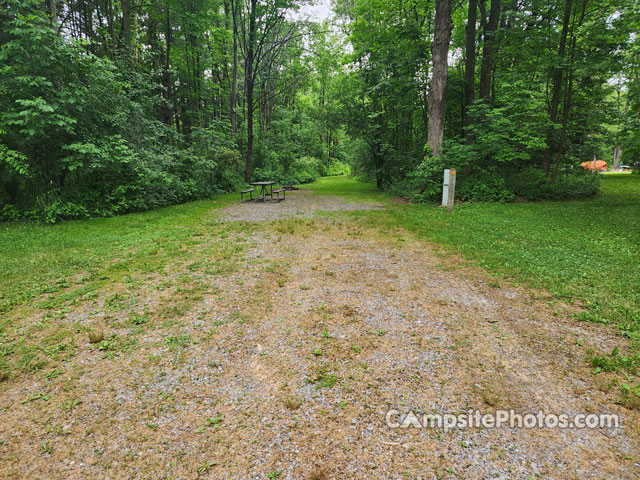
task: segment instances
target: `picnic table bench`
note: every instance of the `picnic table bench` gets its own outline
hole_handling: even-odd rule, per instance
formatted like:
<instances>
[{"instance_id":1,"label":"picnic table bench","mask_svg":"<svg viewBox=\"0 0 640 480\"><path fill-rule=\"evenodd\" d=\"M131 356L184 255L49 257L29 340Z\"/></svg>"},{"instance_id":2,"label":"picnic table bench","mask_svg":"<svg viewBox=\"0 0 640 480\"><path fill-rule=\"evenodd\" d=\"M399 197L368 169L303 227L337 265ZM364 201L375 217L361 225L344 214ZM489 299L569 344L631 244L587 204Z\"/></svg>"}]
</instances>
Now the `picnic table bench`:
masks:
<instances>
[{"instance_id":1,"label":"picnic table bench","mask_svg":"<svg viewBox=\"0 0 640 480\"><path fill-rule=\"evenodd\" d=\"M255 193L256 189L254 188L250 189L249 189L241 191L241 201L244 203L254 201L253 193ZM245 194L249 194L249 200L244 200L244 196Z\"/></svg>"},{"instance_id":2,"label":"picnic table bench","mask_svg":"<svg viewBox=\"0 0 640 480\"><path fill-rule=\"evenodd\" d=\"M274 190L273 189L272 194L276 194L276 198L275 201L279 202L285 199L285 197L286 189L282 188L280 189ZM282 197L280 197L280 195L282 192ZM273 195L272 198L273 200Z\"/></svg>"},{"instance_id":3,"label":"picnic table bench","mask_svg":"<svg viewBox=\"0 0 640 480\"><path fill-rule=\"evenodd\" d=\"M248 189L241 191L241 200L243 203L250 202L254 202L263 201L261 202L274 201L279 202L285 199L286 187L274 190L273 189L273 185L277 182L273 181L263 181L261 182L253 182L249 183L255 188ZM245 201L245 195L250 197ZM257 189L261 189L259 195ZM276 198L274 200L274 193Z\"/></svg>"}]
</instances>

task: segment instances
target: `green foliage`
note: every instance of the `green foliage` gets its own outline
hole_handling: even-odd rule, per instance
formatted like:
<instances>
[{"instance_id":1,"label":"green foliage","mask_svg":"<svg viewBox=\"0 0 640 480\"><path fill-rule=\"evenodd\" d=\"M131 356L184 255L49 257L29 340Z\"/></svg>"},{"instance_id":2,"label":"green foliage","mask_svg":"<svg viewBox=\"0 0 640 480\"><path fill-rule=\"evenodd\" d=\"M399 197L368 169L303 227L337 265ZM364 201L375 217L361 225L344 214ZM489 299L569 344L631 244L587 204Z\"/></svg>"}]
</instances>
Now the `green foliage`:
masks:
<instances>
[{"instance_id":1,"label":"green foliage","mask_svg":"<svg viewBox=\"0 0 640 480\"><path fill-rule=\"evenodd\" d=\"M517 196L529 200L542 200L549 199L553 200L574 199L590 197L596 195L600 186L601 176L585 170L580 167L572 169L560 174L555 184L540 170L535 168L529 168L509 178L508 183L510 189Z\"/></svg>"},{"instance_id":2,"label":"green foliage","mask_svg":"<svg viewBox=\"0 0 640 480\"><path fill-rule=\"evenodd\" d=\"M492 167L467 176L462 173L457 175L456 194L461 199L473 201L491 201L506 202L514 200L515 196L513 191L505 178L500 175L498 168Z\"/></svg>"},{"instance_id":3,"label":"green foliage","mask_svg":"<svg viewBox=\"0 0 640 480\"><path fill-rule=\"evenodd\" d=\"M352 164L356 173L364 178L375 178L378 186L408 197L435 199L439 194L443 167L458 168L461 199L473 200L508 201L516 196L531 198L573 198L594 193L593 181L566 173L595 154L600 158L610 155L615 145L622 146L624 163L633 163L637 156L638 115L640 111L638 47L639 10L637 0L615 4L599 0L589 7L573 2L566 30L562 26L565 2L552 1L547 7L553 14L543 16L538 3L527 0L517 5L502 2L498 32L495 38L486 34L487 20L478 11L475 78L471 86L465 76L467 55L453 55L447 82L444 161L429 159L428 164L423 163L429 112L425 92L429 91L431 27L435 4L421 1L392 3L375 0L337 0L335 9L343 19L353 50L345 59L349 64L349 71L335 80L342 90L337 96L348 133L367 142L367 153ZM451 49L464 51L468 26L467 5L463 4L452 11L453 31ZM485 98L477 100L480 67L489 39L495 43L489 91ZM541 185L536 174L532 185L523 184L532 168L548 168L552 181ZM622 94L615 105L612 94L614 77ZM605 125L615 123L620 132L617 138L606 131ZM557 51L562 31L568 32L564 52ZM520 176L517 193L509 184L513 176ZM469 90L477 101L466 106Z\"/></svg>"},{"instance_id":4,"label":"green foliage","mask_svg":"<svg viewBox=\"0 0 640 480\"><path fill-rule=\"evenodd\" d=\"M454 156L446 156L441 159L423 162L411 178L413 181L402 183L403 188L398 190L398 193L405 192L413 195L413 200L420 201L438 201L442 193L443 168L457 168L456 199L467 201L486 201L509 202L517 198L529 200L561 200L581 198L597 195L600 183L600 176L587 172L580 168L569 170L559 175L555 183L538 168L530 167L521 171L500 169L496 167L486 167L482 169L472 169L467 166L457 166L454 160L446 163L445 157L450 159ZM426 189L419 194L420 185L426 185Z\"/></svg>"},{"instance_id":5,"label":"green foliage","mask_svg":"<svg viewBox=\"0 0 640 480\"><path fill-rule=\"evenodd\" d=\"M598 191L599 176L585 172L582 168L565 165L554 183L552 175L546 175L530 161L546 146L545 119L542 108L542 100L532 93L503 107L492 107L482 102L476 102L469 112L476 121L469 130L475 140L469 144L459 140L447 141L442 157L423 161L409 177L420 181L405 185L405 192L413 193L417 200L438 200L442 191L442 173L444 168L453 168L457 170L456 198L467 201L490 201L507 202L519 198L531 200L582 198L595 195ZM521 88L516 89L521 92L527 92Z\"/></svg>"},{"instance_id":6,"label":"green foliage","mask_svg":"<svg viewBox=\"0 0 640 480\"><path fill-rule=\"evenodd\" d=\"M29 167L27 161L27 157L21 153L13 150L9 150L5 145L0 144L0 162L4 163L9 175L13 174L19 177L27 177L29 173Z\"/></svg>"},{"instance_id":7,"label":"green foliage","mask_svg":"<svg viewBox=\"0 0 640 480\"><path fill-rule=\"evenodd\" d=\"M351 175L351 169L349 165L339 160L334 160L329 167L326 172L326 176L334 176L343 175L347 176Z\"/></svg>"},{"instance_id":8,"label":"green foliage","mask_svg":"<svg viewBox=\"0 0 640 480\"><path fill-rule=\"evenodd\" d=\"M600 356L594 354L590 356L589 361L596 370L598 372L602 371L607 372L618 372L624 370L634 375L637 375L637 369L640 364L640 353L632 356L621 355L617 347L607 356Z\"/></svg>"},{"instance_id":9,"label":"green foliage","mask_svg":"<svg viewBox=\"0 0 640 480\"><path fill-rule=\"evenodd\" d=\"M80 8L73 2L58 0L58 25L49 18L47 1L9 0L0 5L0 220L27 218L53 222L66 218L120 214L200 198L236 189L243 183L244 160L252 157L253 179L295 184L310 182L322 175L353 174L393 193L421 201L438 199L445 166L458 169L458 195L463 200L508 202L518 197L532 200L573 198L595 194L597 179L579 174L575 167L595 155L608 160L614 145L622 147L622 161L630 165L639 159L640 103L638 33L640 26L638 0L615 3L598 0L583 11L584 4L573 2L568 29L562 29L562 1L552 0L543 16L536 1L526 0L516 6L502 2L489 95L467 107L465 93L476 92L486 36L486 19L477 22L476 77L470 86L464 76L466 55L453 55L447 83L444 155L424 161L429 120L427 93L430 88L434 3L423 0L336 0L332 5L344 28L337 34L329 25L295 21L285 12L298 9L298 2L269 0L256 5L253 63L247 63L249 5L237 5L235 41L230 5L219 0L172 1L135 5L133 26L126 23L123 3L90 2ZM452 49L465 49L466 3L453 9ZM249 156L247 65L253 65L253 155ZM562 59L557 45L563 30L569 33ZM550 159L551 182L538 171ZM560 68L560 95L552 95ZM239 45L235 70L233 47Z\"/></svg>"},{"instance_id":10,"label":"green foliage","mask_svg":"<svg viewBox=\"0 0 640 480\"><path fill-rule=\"evenodd\" d=\"M39 15L17 16L9 23L10 39L0 46L0 59L4 63L0 74L0 219L31 218L53 223L63 219L113 215L207 197L237 188L240 183L241 160L234 147L220 138L230 138L228 130L208 128L194 132L192 145L188 144L166 125L156 120L156 112L163 102L151 75L119 68L113 61L80 51L83 46L60 37Z\"/></svg>"},{"instance_id":11,"label":"green foliage","mask_svg":"<svg viewBox=\"0 0 640 480\"><path fill-rule=\"evenodd\" d=\"M546 123L546 116L544 112L544 98L534 92L528 92L523 85L517 85L509 88L503 87L510 100L503 105L492 107L483 102L477 102L469 108L469 114L475 121L467 130L472 134L474 141L471 145L463 145L463 150L466 161L470 164L483 166L490 165L500 166L513 165L526 165L538 152L546 147L545 133Z\"/></svg>"},{"instance_id":12,"label":"green foliage","mask_svg":"<svg viewBox=\"0 0 640 480\"><path fill-rule=\"evenodd\" d=\"M272 180L282 185L295 185L309 183L313 182L326 173L325 169L322 163L319 159L311 157L303 157L286 163L284 167L281 162L274 162L265 168L256 168L254 171L254 178L258 181L265 181Z\"/></svg>"},{"instance_id":13,"label":"green foliage","mask_svg":"<svg viewBox=\"0 0 640 480\"><path fill-rule=\"evenodd\" d=\"M570 168L567 164L554 183L552 175L545 175L540 168L533 166L531 161L546 145L546 118L543 107L544 101L542 97L520 85L503 86L505 93L509 94L510 101L506 105L493 107L483 102L477 102L468 110L475 121L468 130L474 138L473 142L467 143L460 140L447 141L441 158L431 158L422 162L410 177L419 181L405 187L405 191L413 193L418 200L439 200L442 190L442 173L444 168L453 168L457 170L456 197L461 200L510 202L518 197L530 200L557 200L587 197L597 194L599 182L597 175L589 174L581 168Z\"/></svg>"}]
</instances>

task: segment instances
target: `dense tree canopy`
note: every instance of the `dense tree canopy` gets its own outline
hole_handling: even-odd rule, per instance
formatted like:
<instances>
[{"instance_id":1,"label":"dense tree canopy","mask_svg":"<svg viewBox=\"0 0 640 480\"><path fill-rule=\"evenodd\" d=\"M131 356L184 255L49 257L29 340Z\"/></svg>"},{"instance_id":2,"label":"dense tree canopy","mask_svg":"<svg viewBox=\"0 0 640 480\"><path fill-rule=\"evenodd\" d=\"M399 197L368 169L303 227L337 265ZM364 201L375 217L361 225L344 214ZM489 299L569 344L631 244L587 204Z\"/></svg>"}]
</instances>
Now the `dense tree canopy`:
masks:
<instances>
[{"instance_id":1,"label":"dense tree canopy","mask_svg":"<svg viewBox=\"0 0 640 480\"><path fill-rule=\"evenodd\" d=\"M445 148L434 159L427 147L429 130L427 92L433 91L432 53L438 43L435 37L438 1L402 0L396 2L359 0L338 2L338 12L345 20L345 29L353 46L353 81L360 84L361 102L368 122L359 121L355 114L350 121L361 130L353 135L375 139L370 151L379 185L401 185L400 191L421 191L432 197L438 192L437 181L445 165L459 168L460 194L472 199L508 199L516 195L532 197L581 195L593 191L593 178L578 180L569 175L579 163L595 157L611 159L617 141L621 146L623 162L632 163L638 160L632 138L637 129L633 105L637 79L633 65L637 61L639 4L635 1L563 0L484 1L455 5L452 12L454 26L449 52L449 72L446 88ZM615 98L615 78L620 78L623 100ZM617 124L618 140L606 128ZM616 109L616 102L629 106Z\"/></svg>"},{"instance_id":2,"label":"dense tree canopy","mask_svg":"<svg viewBox=\"0 0 640 480\"><path fill-rule=\"evenodd\" d=\"M309 182L321 174L351 170L376 181L379 186L418 200L438 197L442 167L458 168L460 197L478 200L509 200L518 195L530 199L587 195L595 192L595 176L582 173L578 163L595 158L630 164L640 160L640 8L637 0L472 0L455 4L447 0L335 0L333 23L315 23L304 19L305 3L293 0L164 0L156 2L133 0L12 0L0 2L0 219L37 218L48 221L94 215L109 215L195 199L238 188L245 180L270 178L285 183Z\"/></svg>"}]
</instances>

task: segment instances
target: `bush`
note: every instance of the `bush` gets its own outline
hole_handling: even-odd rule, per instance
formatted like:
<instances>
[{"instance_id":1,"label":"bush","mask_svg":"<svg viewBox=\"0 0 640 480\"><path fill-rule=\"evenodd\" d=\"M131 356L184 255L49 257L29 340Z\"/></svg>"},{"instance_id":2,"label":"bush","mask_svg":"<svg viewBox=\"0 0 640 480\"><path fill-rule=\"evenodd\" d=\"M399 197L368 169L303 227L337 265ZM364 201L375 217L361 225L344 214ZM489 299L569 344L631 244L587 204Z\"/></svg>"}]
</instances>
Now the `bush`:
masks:
<instances>
[{"instance_id":1,"label":"bush","mask_svg":"<svg viewBox=\"0 0 640 480\"><path fill-rule=\"evenodd\" d=\"M19 219L21 215L17 208L15 206L8 204L0 204L0 221L11 221Z\"/></svg>"},{"instance_id":2,"label":"bush","mask_svg":"<svg viewBox=\"0 0 640 480\"><path fill-rule=\"evenodd\" d=\"M347 176L351 175L351 169L349 165L339 160L333 160L329 168L327 169L326 174L328 176L334 176L343 175Z\"/></svg>"},{"instance_id":3,"label":"bush","mask_svg":"<svg viewBox=\"0 0 640 480\"><path fill-rule=\"evenodd\" d=\"M540 170L535 168L529 168L524 171L512 176L509 180L510 187L516 196L529 200L544 200L548 199L552 200L573 199L594 196L598 191L600 183L600 176L591 172L578 168L568 174L558 176L556 183L552 183L550 179Z\"/></svg>"},{"instance_id":4,"label":"bush","mask_svg":"<svg viewBox=\"0 0 640 480\"><path fill-rule=\"evenodd\" d=\"M87 54L85 48L72 43L48 27L46 20L36 15L19 17L6 23L11 40L0 45L0 147L0 220L12 220L21 217L52 223L63 219L113 215L152 208L211 196L218 193L237 189L242 184L240 156L228 139L232 138L227 124L216 123L210 127L193 130L189 144L174 129L155 119L162 99L152 74L120 69L110 60Z\"/></svg>"},{"instance_id":5,"label":"bush","mask_svg":"<svg viewBox=\"0 0 640 480\"><path fill-rule=\"evenodd\" d=\"M462 174L457 175L456 183L456 196L461 199L472 201L488 201L507 202L511 201L516 197L513 191L509 186L507 180L500 174L496 168L484 170L475 174L466 176Z\"/></svg>"},{"instance_id":6,"label":"bush","mask_svg":"<svg viewBox=\"0 0 640 480\"><path fill-rule=\"evenodd\" d=\"M558 200L584 198L595 195L599 190L600 177L578 167L567 174L559 175L555 184L539 169L532 167L519 171L513 171L506 168L490 167L472 170L454 165L445 165L445 157L424 162L410 178L402 184L402 191L412 193L408 197L418 202L427 201L439 201L442 194L443 168L457 168L456 185L456 198L465 201L488 201L509 202L517 197L529 200Z\"/></svg>"},{"instance_id":7,"label":"bush","mask_svg":"<svg viewBox=\"0 0 640 480\"><path fill-rule=\"evenodd\" d=\"M507 202L519 197L530 200L582 198L593 195L598 191L599 177L577 168L567 174L560 174L554 184L541 170L531 166L541 163L540 153L546 149L547 127L544 105L545 99L539 92L528 91L524 85L512 85L506 89L515 93L511 101L501 106L492 106L481 101L474 103L469 112L474 121L468 129L474 140L470 145L460 139L446 141L441 157L422 161L408 178L395 182L402 187L395 190L412 193L406 195L417 201L439 201L442 193L443 170L448 167L457 170L456 198L468 201L492 201ZM565 160L577 163L577 159L568 153Z\"/></svg>"},{"instance_id":8,"label":"bush","mask_svg":"<svg viewBox=\"0 0 640 480\"><path fill-rule=\"evenodd\" d=\"M291 163L287 172L285 172L285 181L282 183L291 184L301 184L313 182L326 173L325 167L319 159L312 157L303 157Z\"/></svg>"},{"instance_id":9,"label":"bush","mask_svg":"<svg viewBox=\"0 0 640 480\"><path fill-rule=\"evenodd\" d=\"M296 185L314 182L316 180L326 172L322 163L319 159L312 157L303 157L289 162L285 168L280 161L271 163L268 167L258 168L254 169L253 176L255 181L274 181L279 184L284 185Z\"/></svg>"}]
</instances>

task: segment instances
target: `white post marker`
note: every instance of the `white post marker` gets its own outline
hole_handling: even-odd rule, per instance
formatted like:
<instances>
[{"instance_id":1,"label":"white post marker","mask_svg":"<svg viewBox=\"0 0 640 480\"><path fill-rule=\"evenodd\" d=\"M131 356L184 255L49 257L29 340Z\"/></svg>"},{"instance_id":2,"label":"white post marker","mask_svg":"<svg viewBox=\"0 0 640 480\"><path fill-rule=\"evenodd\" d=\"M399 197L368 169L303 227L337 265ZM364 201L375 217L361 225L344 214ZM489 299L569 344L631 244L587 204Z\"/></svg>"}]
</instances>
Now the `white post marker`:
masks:
<instances>
[{"instance_id":1,"label":"white post marker","mask_svg":"<svg viewBox=\"0 0 640 480\"><path fill-rule=\"evenodd\" d=\"M442 198L442 206L447 206L447 212L453 211L454 203L455 185L456 173L455 169L445 169L444 172L443 193Z\"/></svg>"}]
</instances>

